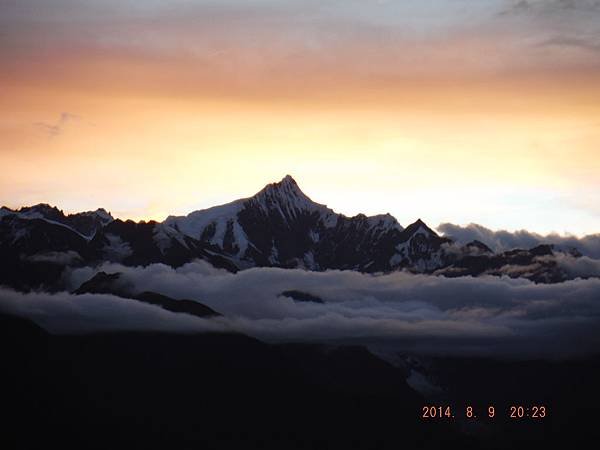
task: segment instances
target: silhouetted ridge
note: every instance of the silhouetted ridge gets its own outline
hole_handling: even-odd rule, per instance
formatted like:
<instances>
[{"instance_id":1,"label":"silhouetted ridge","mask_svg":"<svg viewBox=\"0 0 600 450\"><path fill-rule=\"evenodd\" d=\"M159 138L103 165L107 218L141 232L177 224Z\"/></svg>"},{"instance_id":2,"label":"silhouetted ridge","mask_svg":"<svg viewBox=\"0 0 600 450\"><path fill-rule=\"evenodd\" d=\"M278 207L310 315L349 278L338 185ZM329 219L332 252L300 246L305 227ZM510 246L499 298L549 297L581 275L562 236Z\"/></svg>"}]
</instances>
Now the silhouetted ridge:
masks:
<instances>
[{"instance_id":1,"label":"silhouetted ridge","mask_svg":"<svg viewBox=\"0 0 600 450\"><path fill-rule=\"evenodd\" d=\"M177 300L162 294L148 291L140 293L134 292L130 286L124 281L121 273L108 273L101 271L96 274L90 279L83 283L74 293L79 295L88 293L95 294L108 294L157 306L169 311L177 313L184 313L203 318L222 315L209 307L197 301L184 299Z\"/></svg>"}]
</instances>

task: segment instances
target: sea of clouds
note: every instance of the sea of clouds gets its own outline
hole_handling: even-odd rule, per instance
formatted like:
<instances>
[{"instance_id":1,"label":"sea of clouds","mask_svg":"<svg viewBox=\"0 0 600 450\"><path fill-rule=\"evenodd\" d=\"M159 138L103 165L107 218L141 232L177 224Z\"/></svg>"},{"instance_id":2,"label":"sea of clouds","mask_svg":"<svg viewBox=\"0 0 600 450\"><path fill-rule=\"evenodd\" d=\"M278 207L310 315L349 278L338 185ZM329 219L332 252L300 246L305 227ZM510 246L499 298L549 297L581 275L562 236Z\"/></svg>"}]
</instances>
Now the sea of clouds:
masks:
<instances>
[{"instance_id":1,"label":"sea of clouds","mask_svg":"<svg viewBox=\"0 0 600 450\"><path fill-rule=\"evenodd\" d=\"M145 267L127 267L117 264L105 264L97 268L74 269L67 274L70 289L75 289L99 271L122 273L122 281L134 292L153 291L178 299L190 299L199 301L222 313L223 317L204 319L168 312L158 307L109 295L57 293L22 293L0 287L0 311L26 316L52 333L82 333L115 330L154 330L189 333L202 332L241 332L269 342L305 341L338 343L351 342L402 353L539 358L569 358L599 353L600 347L600 278L578 279L557 284L536 284L527 280L504 277L448 278L399 272L383 275L372 275L349 271L316 272L273 268L254 268L234 274L217 269L202 261L197 261L175 269L159 263ZM325 304L297 302L280 294L293 288L323 298Z\"/></svg>"}]
</instances>

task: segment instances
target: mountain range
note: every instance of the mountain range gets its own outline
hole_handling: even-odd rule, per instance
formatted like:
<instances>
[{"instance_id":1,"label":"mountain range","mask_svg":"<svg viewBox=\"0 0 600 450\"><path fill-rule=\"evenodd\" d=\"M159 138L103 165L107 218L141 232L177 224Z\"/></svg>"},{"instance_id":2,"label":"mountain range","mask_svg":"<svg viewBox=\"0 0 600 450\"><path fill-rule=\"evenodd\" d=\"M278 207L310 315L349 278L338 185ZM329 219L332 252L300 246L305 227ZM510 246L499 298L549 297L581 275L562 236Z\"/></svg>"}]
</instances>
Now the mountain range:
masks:
<instances>
[{"instance_id":1,"label":"mountain range","mask_svg":"<svg viewBox=\"0 0 600 450\"><path fill-rule=\"evenodd\" d=\"M67 215L57 208L44 204L14 210L6 207L0 208L0 283L20 289L45 288L60 288L62 270L67 266L98 265L107 261L133 266L161 263L177 267L197 259L204 260L216 267L233 272L254 267L298 268L313 271L334 270L351 270L369 273L387 273L400 270L453 277L488 274L527 278L537 282L561 282L569 277L556 261L556 252L551 246L541 245L531 249L518 249L496 254L484 243L476 241L460 246L447 237L439 235L419 219L405 228L390 214L371 216L360 214L349 218L313 201L303 193L294 179L288 175L280 181L266 186L254 196L211 208L192 212L186 216L170 216L163 222L122 220L114 218L104 209Z\"/></svg>"},{"instance_id":2,"label":"mountain range","mask_svg":"<svg viewBox=\"0 0 600 450\"><path fill-rule=\"evenodd\" d=\"M580 360L525 360L500 357L500 339L521 345L515 335L541 346L536 334L547 334L555 353L563 336L575 345L565 321L550 315L558 308L576 316L576 325L593 345L597 340L584 316L594 317L586 302L551 302L551 286L525 286L534 306L530 309L516 297L514 309L501 309L492 301L491 308L517 322L531 313L535 326L490 339L479 333L472 316L486 313L479 305L467 312L466 329L489 347L493 357L418 355L414 342L431 337L401 335L410 351L379 345L359 328L349 342L323 338L309 343L290 341L263 342L232 327L232 332L178 332L136 328L129 315L103 332L87 327L83 333L51 333L26 315L85 323L102 322L102 313L118 303L119 309L109 315L111 322L125 311L162 308L160 321L194 320L233 323L253 320L224 308L227 302L213 304L213 299L145 290L157 287L131 283L125 272L102 264L111 261L127 267L161 263L175 268L198 259L232 273L258 267L292 268L310 271L349 270L372 274L405 271L432 277L503 276L528 279L538 283L562 282L571 276L561 267L561 258L586 258L572 249L568 254L549 245L498 252L478 240L463 245L438 234L419 219L405 228L391 215L347 217L309 199L289 176L246 199L158 222L121 221L103 209L67 215L57 208L43 204L18 209L0 208L0 283L18 290L71 291L65 298L81 297L57 309L38 309L40 303L0 312L0 350L3 356L0 384L9 387L2 403L10 413L0 439L1 448L39 448L58 441L62 448L134 447L161 448L231 447L304 449L309 448L438 448L448 444L461 449L572 447L598 439L597 406L600 360L596 355ZM306 311L324 310L323 328L334 325L328 298L291 284L276 294L286 309L290 300L303 303ZM548 419L510 418L507 411L514 405L544 405L550 413ZM457 420L440 417L425 421L421 416L425 405L452 405ZM70 268L93 266L93 275L75 288L67 283ZM495 405L495 419L475 421L461 413L469 407L484 414ZM423 316L436 327L434 334L448 326L434 318L446 311L436 307L435 316ZM451 334L443 338L466 350L472 341ZM38 294L26 295L2 289L9 302L14 293L25 303ZM365 319L380 324L368 298ZM62 303L62 294L44 296L44 302ZM407 328L419 323L411 307ZM279 326L275 319L259 317L268 327ZM293 324L303 319L285 316L282 320ZM348 327L354 327L360 317L351 315ZM576 297L584 292L565 285ZM493 318L493 331L504 325ZM420 301L419 310L429 310L428 304ZM487 289L475 292L485 299ZM455 318L463 314L452 307Z\"/></svg>"}]
</instances>

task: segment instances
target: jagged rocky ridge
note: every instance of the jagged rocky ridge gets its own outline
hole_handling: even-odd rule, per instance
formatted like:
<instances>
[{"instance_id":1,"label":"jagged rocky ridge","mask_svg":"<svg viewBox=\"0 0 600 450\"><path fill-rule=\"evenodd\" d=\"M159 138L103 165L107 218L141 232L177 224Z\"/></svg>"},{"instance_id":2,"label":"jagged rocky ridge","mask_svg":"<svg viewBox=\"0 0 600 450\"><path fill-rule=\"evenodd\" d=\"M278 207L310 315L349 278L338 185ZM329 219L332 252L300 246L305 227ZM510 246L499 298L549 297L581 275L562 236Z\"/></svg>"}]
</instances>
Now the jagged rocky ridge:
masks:
<instances>
[{"instance_id":1,"label":"jagged rocky ridge","mask_svg":"<svg viewBox=\"0 0 600 450\"><path fill-rule=\"evenodd\" d=\"M236 201L229 204L195 212L183 217L169 217L163 224L169 228L201 242L221 254L225 254L241 268L260 266L272 266L290 268L298 267L313 270L338 269L368 272L389 271L407 267L421 272L439 266L439 250L448 239L439 236L419 220L405 229L390 214L368 217L362 214L352 217L347 217L309 199L291 177L287 176L278 183L270 184L251 198Z\"/></svg>"},{"instance_id":2,"label":"jagged rocky ridge","mask_svg":"<svg viewBox=\"0 0 600 450\"><path fill-rule=\"evenodd\" d=\"M362 214L352 217L347 217L313 201L304 194L292 177L287 176L279 182L270 184L252 197L178 217L170 216L163 222L137 222L114 219L105 209L68 215L54 207L44 204L14 210L4 207L0 209L0 284L7 284L20 289L58 287L64 266L98 265L106 260L132 266L162 263L177 267L196 259L205 260L214 266L234 272L253 267L303 268L316 271L334 269L376 273L403 270L448 276L504 275L527 278L539 282L561 282L569 277L557 263L554 250L549 246L539 246L533 249L521 249L495 254L483 243L476 241L461 247L445 236L440 236L420 219L404 228L389 214L368 217Z\"/></svg>"}]
</instances>

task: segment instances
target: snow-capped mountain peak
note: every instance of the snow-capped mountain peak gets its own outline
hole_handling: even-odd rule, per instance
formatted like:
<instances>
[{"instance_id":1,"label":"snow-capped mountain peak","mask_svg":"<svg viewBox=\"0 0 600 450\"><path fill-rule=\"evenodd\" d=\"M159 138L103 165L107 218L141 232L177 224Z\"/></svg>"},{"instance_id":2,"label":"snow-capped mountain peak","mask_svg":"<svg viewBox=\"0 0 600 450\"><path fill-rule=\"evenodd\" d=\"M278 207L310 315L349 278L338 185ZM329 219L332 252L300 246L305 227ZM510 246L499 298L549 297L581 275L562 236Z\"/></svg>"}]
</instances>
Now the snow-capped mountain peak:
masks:
<instances>
[{"instance_id":1,"label":"snow-capped mountain peak","mask_svg":"<svg viewBox=\"0 0 600 450\"><path fill-rule=\"evenodd\" d=\"M247 200L241 199L230 203L192 212L186 216L169 216L163 224L173 228L179 232L190 237L221 248L227 247L226 241L235 241L239 252L245 252L247 245L247 239L237 223L237 217ZM228 235L233 234L233 239Z\"/></svg>"},{"instance_id":2,"label":"snow-capped mountain peak","mask_svg":"<svg viewBox=\"0 0 600 450\"><path fill-rule=\"evenodd\" d=\"M74 231L86 239L91 239L97 230L115 220L105 209L100 208L95 211L90 211L73 214L65 215L64 212L56 207L43 203L14 210L3 206L0 212L0 217L11 215L23 220L43 220L49 223L66 227Z\"/></svg>"},{"instance_id":3,"label":"snow-capped mountain peak","mask_svg":"<svg viewBox=\"0 0 600 450\"><path fill-rule=\"evenodd\" d=\"M265 211L270 211L275 210L279 211L284 218L295 218L302 211L310 212L315 211L323 213L334 213L325 206L312 201L300 188L297 183L290 175L286 175L281 181L269 184L247 201L257 204Z\"/></svg>"},{"instance_id":4,"label":"snow-capped mountain peak","mask_svg":"<svg viewBox=\"0 0 600 450\"><path fill-rule=\"evenodd\" d=\"M97 210L80 213L78 214L82 215L96 217L102 222L105 224L107 224L113 221L114 219L112 215L107 211L103 208L98 208Z\"/></svg>"},{"instance_id":5,"label":"snow-capped mountain peak","mask_svg":"<svg viewBox=\"0 0 600 450\"><path fill-rule=\"evenodd\" d=\"M359 261L346 264L341 262L346 252L358 253L368 247L384 246L388 239L394 239L390 233L399 236L403 229L393 216L385 214L368 217L364 215L349 217L336 213L324 205L315 202L306 195L291 176L287 175L282 180L267 185L252 197L235 201L225 205L193 212L186 216L177 217L171 216L164 223L178 231L211 246L233 258L241 267L259 265L278 265L286 267L295 266L318 269L337 264L350 267L361 266Z\"/></svg>"},{"instance_id":6,"label":"snow-capped mountain peak","mask_svg":"<svg viewBox=\"0 0 600 450\"><path fill-rule=\"evenodd\" d=\"M3 267L13 270L12 274L22 274L22 264L55 264L66 260L96 264L103 261L117 261L127 265L167 264L176 267L201 258L217 267L232 271L259 266L319 270L355 270L363 272L378 273L402 270L451 276L488 274L524 277L541 282L554 282L568 279L568 275L558 264L551 247L542 245L528 250L518 249L496 254L482 242L474 241L462 247L445 236L440 236L419 219L405 228L390 214L345 216L311 200L290 175L277 182L269 184L253 196L179 217L171 216L162 223L115 220L105 209L66 215L59 209L47 204L40 204L15 210L5 207L0 208L0 253L8 262ZM38 268L33 272L41 274L52 273ZM582 256L572 251L571 257Z\"/></svg>"},{"instance_id":7,"label":"snow-capped mountain peak","mask_svg":"<svg viewBox=\"0 0 600 450\"><path fill-rule=\"evenodd\" d=\"M366 220L370 228L374 229L383 230L395 229L399 231L403 231L403 227L399 223L395 217L394 217L389 213L371 216L365 216L365 220Z\"/></svg>"},{"instance_id":8,"label":"snow-capped mountain peak","mask_svg":"<svg viewBox=\"0 0 600 450\"><path fill-rule=\"evenodd\" d=\"M416 235L421 234L427 236L438 236L438 234L426 225L424 221L419 218L419 219L405 228L404 233L407 238L408 239Z\"/></svg>"},{"instance_id":9,"label":"snow-capped mountain peak","mask_svg":"<svg viewBox=\"0 0 600 450\"><path fill-rule=\"evenodd\" d=\"M21 218L32 219L44 219L60 221L60 219L65 217L62 211L57 208L45 203L41 203L28 207L22 207L17 212Z\"/></svg>"}]
</instances>

